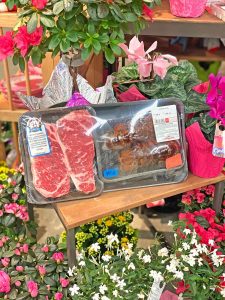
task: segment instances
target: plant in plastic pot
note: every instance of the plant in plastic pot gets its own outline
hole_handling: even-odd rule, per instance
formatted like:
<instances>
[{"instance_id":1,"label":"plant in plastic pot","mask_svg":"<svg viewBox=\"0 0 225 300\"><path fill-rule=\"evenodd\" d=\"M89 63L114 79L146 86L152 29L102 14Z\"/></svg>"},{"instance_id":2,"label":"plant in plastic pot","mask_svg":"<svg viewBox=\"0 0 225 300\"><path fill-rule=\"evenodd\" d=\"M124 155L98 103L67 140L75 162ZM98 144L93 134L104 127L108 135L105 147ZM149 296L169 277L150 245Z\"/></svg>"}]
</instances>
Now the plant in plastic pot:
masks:
<instances>
[{"instance_id":1,"label":"plant in plastic pot","mask_svg":"<svg viewBox=\"0 0 225 300\"><path fill-rule=\"evenodd\" d=\"M170 0L170 9L172 14L179 17L189 17L193 18L201 16L204 12L207 1L208 0L197 0L199 1L193 0Z\"/></svg>"}]
</instances>

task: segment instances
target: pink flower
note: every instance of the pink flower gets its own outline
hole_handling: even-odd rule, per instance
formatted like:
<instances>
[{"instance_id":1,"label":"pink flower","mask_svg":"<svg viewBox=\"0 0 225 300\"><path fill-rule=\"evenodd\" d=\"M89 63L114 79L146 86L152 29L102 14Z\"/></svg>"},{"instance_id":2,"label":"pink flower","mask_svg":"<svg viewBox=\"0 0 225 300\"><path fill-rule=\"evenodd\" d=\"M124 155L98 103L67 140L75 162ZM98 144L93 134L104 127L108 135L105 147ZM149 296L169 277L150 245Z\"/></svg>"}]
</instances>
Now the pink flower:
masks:
<instances>
[{"instance_id":1,"label":"pink flower","mask_svg":"<svg viewBox=\"0 0 225 300\"><path fill-rule=\"evenodd\" d=\"M30 46L36 46L40 44L42 39L43 32L43 28L41 26L37 28L36 29L33 33L29 34L27 31L27 27L25 26L21 26L18 31L14 39L15 42L18 49L20 49L21 53L22 56L24 57L27 53L28 50Z\"/></svg>"},{"instance_id":2,"label":"pink flower","mask_svg":"<svg viewBox=\"0 0 225 300\"><path fill-rule=\"evenodd\" d=\"M19 287L21 286L21 282L17 280L15 283L16 286Z\"/></svg>"},{"instance_id":3,"label":"pink flower","mask_svg":"<svg viewBox=\"0 0 225 300\"><path fill-rule=\"evenodd\" d=\"M24 267L22 266L16 266L16 271L21 272L23 272L24 271Z\"/></svg>"},{"instance_id":4,"label":"pink flower","mask_svg":"<svg viewBox=\"0 0 225 300\"><path fill-rule=\"evenodd\" d=\"M19 197L19 195L15 193L12 194L12 199L15 201L17 201Z\"/></svg>"},{"instance_id":5,"label":"pink flower","mask_svg":"<svg viewBox=\"0 0 225 300\"><path fill-rule=\"evenodd\" d=\"M225 218L225 209L223 209L223 214Z\"/></svg>"},{"instance_id":6,"label":"pink flower","mask_svg":"<svg viewBox=\"0 0 225 300\"><path fill-rule=\"evenodd\" d=\"M6 213L10 213L15 214L19 208L20 206L16 203L11 203L9 204L5 204L4 207Z\"/></svg>"},{"instance_id":7,"label":"pink flower","mask_svg":"<svg viewBox=\"0 0 225 300\"><path fill-rule=\"evenodd\" d=\"M6 272L0 270L0 293L9 293L11 289L10 286L10 278L7 273L4 273Z\"/></svg>"},{"instance_id":8,"label":"pink flower","mask_svg":"<svg viewBox=\"0 0 225 300\"><path fill-rule=\"evenodd\" d=\"M0 60L4 60L5 59L9 56L13 55L14 51L14 45L13 36L13 32L5 32L7 33L3 36L0 36Z\"/></svg>"},{"instance_id":9,"label":"pink flower","mask_svg":"<svg viewBox=\"0 0 225 300\"><path fill-rule=\"evenodd\" d=\"M32 281L28 281L27 284L28 291L31 295L32 299L33 298L37 297L38 293L38 286L36 282Z\"/></svg>"},{"instance_id":10,"label":"pink flower","mask_svg":"<svg viewBox=\"0 0 225 300\"><path fill-rule=\"evenodd\" d=\"M40 265L41 266L37 266L40 276L44 276L46 274L46 270L45 267Z\"/></svg>"},{"instance_id":11,"label":"pink flower","mask_svg":"<svg viewBox=\"0 0 225 300\"><path fill-rule=\"evenodd\" d=\"M160 55L153 60L153 67L154 73L158 75L161 79L164 79L167 73L168 68L174 65L178 65L177 59L173 56L171 55L167 55L168 54L164 55Z\"/></svg>"},{"instance_id":12,"label":"pink flower","mask_svg":"<svg viewBox=\"0 0 225 300\"><path fill-rule=\"evenodd\" d=\"M197 204L198 203L200 204L204 202L205 198L205 194L201 193L197 193L196 196L197 200Z\"/></svg>"},{"instance_id":13,"label":"pink flower","mask_svg":"<svg viewBox=\"0 0 225 300\"><path fill-rule=\"evenodd\" d=\"M19 249L15 249L14 252L16 255L20 256L21 254L20 250Z\"/></svg>"},{"instance_id":14,"label":"pink flower","mask_svg":"<svg viewBox=\"0 0 225 300\"><path fill-rule=\"evenodd\" d=\"M42 247L41 250L46 253L49 252L49 247L46 245Z\"/></svg>"},{"instance_id":15,"label":"pink flower","mask_svg":"<svg viewBox=\"0 0 225 300\"><path fill-rule=\"evenodd\" d=\"M214 197L215 187L216 186L210 185L208 186L207 186L206 190L206 194L208 195L212 195L210 196Z\"/></svg>"},{"instance_id":16,"label":"pink flower","mask_svg":"<svg viewBox=\"0 0 225 300\"><path fill-rule=\"evenodd\" d=\"M181 202L186 205L190 205L192 201L191 202L191 197L189 195L185 194L183 195L182 196L182 201Z\"/></svg>"},{"instance_id":17,"label":"pink flower","mask_svg":"<svg viewBox=\"0 0 225 300\"><path fill-rule=\"evenodd\" d=\"M0 260L2 261L1 262L4 267L7 267L9 265L10 261L10 259L8 258L4 258Z\"/></svg>"},{"instance_id":18,"label":"pink flower","mask_svg":"<svg viewBox=\"0 0 225 300\"><path fill-rule=\"evenodd\" d=\"M9 237L7 236L3 236L1 240L2 240L3 243L6 243L9 239Z\"/></svg>"},{"instance_id":19,"label":"pink flower","mask_svg":"<svg viewBox=\"0 0 225 300\"><path fill-rule=\"evenodd\" d=\"M52 259L56 261L58 263L62 262L64 260L64 256L62 252L57 252L52 255Z\"/></svg>"},{"instance_id":20,"label":"pink flower","mask_svg":"<svg viewBox=\"0 0 225 300\"><path fill-rule=\"evenodd\" d=\"M4 243L3 244L2 240L0 240L0 248L3 247Z\"/></svg>"},{"instance_id":21,"label":"pink flower","mask_svg":"<svg viewBox=\"0 0 225 300\"><path fill-rule=\"evenodd\" d=\"M49 0L32 0L32 5L36 8L40 10L44 9L48 1Z\"/></svg>"},{"instance_id":22,"label":"pink flower","mask_svg":"<svg viewBox=\"0 0 225 300\"><path fill-rule=\"evenodd\" d=\"M16 184L18 183L14 180L10 183L14 186L18 185Z\"/></svg>"},{"instance_id":23,"label":"pink flower","mask_svg":"<svg viewBox=\"0 0 225 300\"><path fill-rule=\"evenodd\" d=\"M28 253L29 249L29 248L28 244L24 244L21 248L21 252Z\"/></svg>"},{"instance_id":24,"label":"pink flower","mask_svg":"<svg viewBox=\"0 0 225 300\"><path fill-rule=\"evenodd\" d=\"M0 217L3 216L3 210L0 210Z\"/></svg>"},{"instance_id":25,"label":"pink flower","mask_svg":"<svg viewBox=\"0 0 225 300\"><path fill-rule=\"evenodd\" d=\"M69 280L64 278L60 278L60 283L63 288L66 288L69 284Z\"/></svg>"},{"instance_id":26,"label":"pink flower","mask_svg":"<svg viewBox=\"0 0 225 300\"><path fill-rule=\"evenodd\" d=\"M61 292L57 292L54 297L55 300L61 300L63 298L63 294Z\"/></svg>"}]
</instances>

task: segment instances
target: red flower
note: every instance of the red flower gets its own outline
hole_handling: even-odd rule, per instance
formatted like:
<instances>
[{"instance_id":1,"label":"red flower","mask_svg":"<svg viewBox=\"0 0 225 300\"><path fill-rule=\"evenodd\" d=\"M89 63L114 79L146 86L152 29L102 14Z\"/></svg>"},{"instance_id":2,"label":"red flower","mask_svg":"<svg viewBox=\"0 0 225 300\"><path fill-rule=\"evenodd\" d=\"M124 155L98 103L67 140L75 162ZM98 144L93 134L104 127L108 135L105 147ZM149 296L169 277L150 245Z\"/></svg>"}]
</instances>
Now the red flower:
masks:
<instances>
[{"instance_id":1,"label":"red flower","mask_svg":"<svg viewBox=\"0 0 225 300\"><path fill-rule=\"evenodd\" d=\"M189 290L190 285L189 284L185 285L185 282L183 280L179 282L178 281L177 286L176 292L179 296L179 294L184 293L188 288Z\"/></svg>"},{"instance_id":2,"label":"red flower","mask_svg":"<svg viewBox=\"0 0 225 300\"><path fill-rule=\"evenodd\" d=\"M57 292L54 297L55 300L61 300L63 298L63 294L61 292Z\"/></svg>"},{"instance_id":3,"label":"red flower","mask_svg":"<svg viewBox=\"0 0 225 300\"><path fill-rule=\"evenodd\" d=\"M32 281L28 281L27 284L28 291L30 294L32 298L33 298L37 297L38 293L38 286L36 282Z\"/></svg>"},{"instance_id":4,"label":"red flower","mask_svg":"<svg viewBox=\"0 0 225 300\"><path fill-rule=\"evenodd\" d=\"M58 263L62 262L64 260L64 256L62 252L57 252L52 255L52 259L56 261Z\"/></svg>"},{"instance_id":5,"label":"red flower","mask_svg":"<svg viewBox=\"0 0 225 300\"><path fill-rule=\"evenodd\" d=\"M49 0L32 0L32 5L36 8L40 10L44 9L48 1Z\"/></svg>"},{"instance_id":6,"label":"red flower","mask_svg":"<svg viewBox=\"0 0 225 300\"><path fill-rule=\"evenodd\" d=\"M42 247L41 250L46 253L49 252L49 247L46 245Z\"/></svg>"},{"instance_id":7,"label":"red flower","mask_svg":"<svg viewBox=\"0 0 225 300\"><path fill-rule=\"evenodd\" d=\"M184 194L183 196L182 194L182 203L186 205L190 205L191 203L191 197L188 195Z\"/></svg>"},{"instance_id":8,"label":"red flower","mask_svg":"<svg viewBox=\"0 0 225 300\"><path fill-rule=\"evenodd\" d=\"M9 56L13 55L14 51L14 45L13 36L13 32L5 32L7 33L3 36L0 36L0 60L4 60L5 59Z\"/></svg>"},{"instance_id":9,"label":"red flower","mask_svg":"<svg viewBox=\"0 0 225 300\"><path fill-rule=\"evenodd\" d=\"M60 283L63 288L67 287L69 284L69 280L64 278L60 278Z\"/></svg>"},{"instance_id":10,"label":"red flower","mask_svg":"<svg viewBox=\"0 0 225 300\"><path fill-rule=\"evenodd\" d=\"M41 27L36 28L36 29L33 33L29 34L27 31L27 27L25 26L23 26L19 28L18 32L15 37L14 40L18 49L20 49L21 53L22 56L24 57L27 53L28 50L30 46L37 46L41 43L43 32L43 28Z\"/></svg>"},{"instance_id":11,"label":"red flower","mask_svg":"<svg viewBox=\"0 0 225 300\"><path fill-rule=\"evenodd\" d=\"M142 10L142 14L146 17L151 19L152 21L153 15L153 10L149 8L146 4L143 4Z\"/></svg>"},{"instance_id":12,"label":"red flower","mask_svg":"<svg viewBox=\"0 0 225 300\"><path fill-rule=\"evenodd\" d=\"M201 192L197 193L196 192L197 203L201 204L202 203L203 203L205 198L205 194L203 193L199 193Z\"/></svg>"}]
</instances>

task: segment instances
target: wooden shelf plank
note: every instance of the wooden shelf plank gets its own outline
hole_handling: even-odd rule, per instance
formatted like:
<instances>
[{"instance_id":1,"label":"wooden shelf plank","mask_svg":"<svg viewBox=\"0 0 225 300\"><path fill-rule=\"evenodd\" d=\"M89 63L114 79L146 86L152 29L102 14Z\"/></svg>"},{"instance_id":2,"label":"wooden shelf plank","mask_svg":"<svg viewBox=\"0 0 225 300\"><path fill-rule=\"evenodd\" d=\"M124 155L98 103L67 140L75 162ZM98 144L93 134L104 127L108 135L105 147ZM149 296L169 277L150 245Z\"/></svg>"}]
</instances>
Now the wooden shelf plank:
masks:
<instances>
[{"instance_id":1,"label":"wooden shelf plank","mask_svg":"<svg viewBox=\"0 0 225 300\"><path fill-rule=\"evenodd\" d=\"M116 213L138 207L147 203L151 202L189 191L190 190L198 188L225 180L225 175L223 174L215 178L205 179L189 174L187 180L181 183L175 184L165 185L135 189L103 193L101 196L95 198L84 200L70 201L53 204L62 222L67 229L71 229L111 214Z\"/></svg>"},{"instance_id":2,"label":"wooden shelf plank","mask_svg":"<svg viewBox=\"0 0 225 300\"><path fill-rule=\"evenodd\" d=\"M214 16L206 12L202 16L198 18L181 18L173 16L170 11L169 4L169 0L163 0L162 5L155 8L154 13L153 22L148 24L150 25L141 34L147 35L174 36L197 37L206 37L221 38L225 38L225 23L221 20Z\"/></svg>"},{"instance_id":3,"label":"wooden shelf plank","mask_svg":"<svg viewBox=\"0 0 225 300\"><path fill-rule=\"evenodd\" d=\"M7 28L13 28L16 24L18 20L18 17L16 12L3 12L5 13L0 13L0 27Z\"/></svg>"},{"instance_id":4,"label":"wooden shelf plank","mask_svg":"<svg viewBox=\"0 0 225 300\"><path fill-rule=\"evenodd\" d=\"M18 121L20 117L23 113L27 112L27 110L22 109L20 110L12 110L14 111L8 110L0 110L0 121L9 122L18 122Z\"/></svg>"}]
</instances>

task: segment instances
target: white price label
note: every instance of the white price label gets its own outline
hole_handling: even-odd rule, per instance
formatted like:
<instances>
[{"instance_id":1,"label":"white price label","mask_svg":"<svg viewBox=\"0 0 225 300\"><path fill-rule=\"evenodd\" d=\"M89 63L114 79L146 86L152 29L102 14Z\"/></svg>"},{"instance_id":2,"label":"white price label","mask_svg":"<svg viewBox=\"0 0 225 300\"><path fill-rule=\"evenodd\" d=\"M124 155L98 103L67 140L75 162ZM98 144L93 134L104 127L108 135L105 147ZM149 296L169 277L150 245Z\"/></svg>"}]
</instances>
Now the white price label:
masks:
<instances>
[{"instance_id":1,"label":"white price label","mask_svg":"<svg viewBox=\"0 0 225 300\"><path fill-rule=\"evenodd\" d=\"M40 122L31 120L33 121L28 121L28 124L26 128L27 139L30 156L33 157L39 156L46 155L51 153L51 150L46 129L44 124Z\"/></svg>"},{"instance_id":2,"label":"white price label","mask_svg":"<svg viewBox=\"0 0 225 300\"><path fill-rule=\"evenodd\" d=\"M176 105L168 105L170 106L165 106L154 108L152 111L153 122L155 131L156 139L158 143L160 142L164 142L174 140L178 140L180 137L178 122L177 112Z\"/></svg>"}]
</instances>

